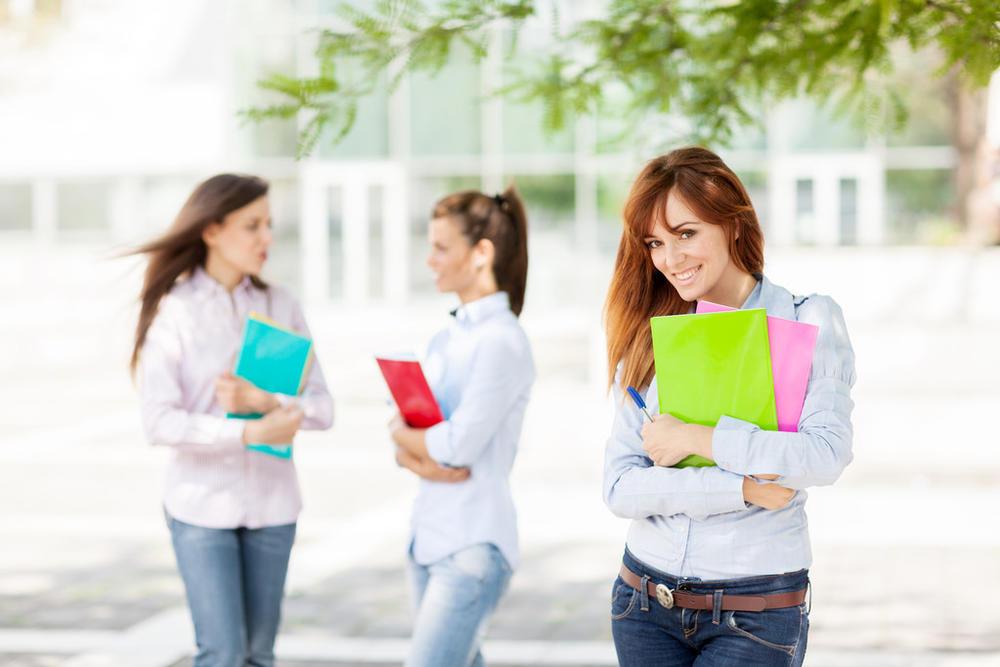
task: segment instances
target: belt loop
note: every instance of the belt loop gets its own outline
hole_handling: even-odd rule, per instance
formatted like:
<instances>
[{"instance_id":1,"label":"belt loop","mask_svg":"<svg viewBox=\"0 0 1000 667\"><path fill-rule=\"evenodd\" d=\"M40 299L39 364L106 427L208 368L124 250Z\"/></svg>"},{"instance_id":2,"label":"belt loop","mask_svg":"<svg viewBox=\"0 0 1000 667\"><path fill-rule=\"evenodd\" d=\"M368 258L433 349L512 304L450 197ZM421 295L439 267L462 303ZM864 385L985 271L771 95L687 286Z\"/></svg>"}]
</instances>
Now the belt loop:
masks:
<instances>
[{"instance_id":1,"label":"belt loop","mask_svg":"<svg viewBox=\"0 0 1000 667\"><path fill-rule=\"evenodd\" d=\"M715 590L713 598L713 618L712 623L716 625L720 625L722 606L723 590Z\"/></svg>"},{"instance_id":2,"label":"belt loop","mask_svg":"<svg viewBox=\"0 0 1000 667\"><path fill-rule=\"evenodd\" d=\"M807 616L811 611L812 599L812 594L811 581L807 576L807 585L808 603L806 612Z\"/></svg>"},{"instance_id":3,"label":"belt loop","mask_svg":"<svg viewBox=\"0 0 1000 667\"><path fill-rule=\"evenodd\" d=\"M649 575L645 575L641 578L640 588L641 611L649 611L648 583L649 579Z\"/></svg>"}]
</instances>

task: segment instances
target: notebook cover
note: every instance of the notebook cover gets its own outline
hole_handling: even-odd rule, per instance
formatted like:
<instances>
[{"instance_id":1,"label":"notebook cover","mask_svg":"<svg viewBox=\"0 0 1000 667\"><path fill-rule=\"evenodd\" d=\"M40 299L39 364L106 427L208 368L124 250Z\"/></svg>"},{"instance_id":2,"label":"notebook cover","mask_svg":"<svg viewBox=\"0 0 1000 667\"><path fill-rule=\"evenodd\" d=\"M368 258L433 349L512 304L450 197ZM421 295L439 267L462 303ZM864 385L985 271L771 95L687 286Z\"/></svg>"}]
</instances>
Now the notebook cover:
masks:
<instances>
[{"instance_id":1,"label":"notebook cover","mask_svg":"<svg viewBox=\"0 0 1000 667\"><path fill-rule=\"evenodd\" d=\"M819 329L816 325L769 316L767 320L771 363L778 427L780 431L795 432L801 415ZM698 301L696 313L721 312L735 309L706 301Z\"/></svg>"},{"instance_id":2,"label":"notebook cover","mask_svg":"<svg viewBox=\"0 0 1000 667\"><path fill-rule=\"evenodd\" d=\"M414 428L427 428L444 420L443 416L424 375L417 359L385 357L376 356L376 360L401 415L408 425Z\"/></svg>"},{"instance_id":3,"label":"notebook cover","mask_svg":"<svg viewBox=\"0 0 1000 667\"><path fill-rule=\"evenodd\" d=\"M714 427L721 416L725 415L754 423L762 428L776 430L777 425L765 310L756 309L707 314L695 314L655 317L650 320L660 412L670 414L686 422ZM711 466L715 462L693 454L680 462L674 467Z\"/></svg>"},{"instance_id":4,"label":"notebook cover","mask_svg":"<svg viewBox=\"0 0 1000 667\"><path fill-rule=\"evenodd\" d=\"M245 324L242 343L232 373L250 382L264 391L289 395L299 395L304 386L312 361L312 340L256 313L251 313ZM260 443L247 444L248 449L284 458L291 458L292 445L271 445ZM245 419L257 419L264 416L258 413L230 414L226 417Z\"/></svg>"}]
</instances>

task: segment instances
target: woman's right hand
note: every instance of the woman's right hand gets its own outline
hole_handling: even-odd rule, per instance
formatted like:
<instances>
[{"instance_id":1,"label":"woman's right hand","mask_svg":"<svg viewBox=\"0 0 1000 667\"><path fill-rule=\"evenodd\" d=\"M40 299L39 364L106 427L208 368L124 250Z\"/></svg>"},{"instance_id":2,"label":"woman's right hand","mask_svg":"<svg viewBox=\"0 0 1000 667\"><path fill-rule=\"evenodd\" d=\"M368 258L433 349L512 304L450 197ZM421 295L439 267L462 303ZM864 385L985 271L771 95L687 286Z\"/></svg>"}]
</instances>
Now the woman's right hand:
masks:
<instances>
[{"instance_id":1,"label":"woman's right hand","mask_svg":"<svg viewBox=\"0 0 1000 667\"><path fill-rule=\"evenodd\" d=\"M758 484L752 477L744 477L743 484L743 495L745 502L770 510L780 509L786 506L795 494L795 490L773 483Z\"/></svg>"},{"instance_id":2,"label":"woman's right hand","mask_svg":"<svg viewBox=\"0 0 1000 667\"><path fill-rule=\"evenodd\" d=\"M296 433L300 428L304 412L293 403L286 406L277 408L269 412L260 419L248 421L243 432L243 439L246 444L257 443L273 445L280 445L291 444Z\"/></svg>"}]
</instances>

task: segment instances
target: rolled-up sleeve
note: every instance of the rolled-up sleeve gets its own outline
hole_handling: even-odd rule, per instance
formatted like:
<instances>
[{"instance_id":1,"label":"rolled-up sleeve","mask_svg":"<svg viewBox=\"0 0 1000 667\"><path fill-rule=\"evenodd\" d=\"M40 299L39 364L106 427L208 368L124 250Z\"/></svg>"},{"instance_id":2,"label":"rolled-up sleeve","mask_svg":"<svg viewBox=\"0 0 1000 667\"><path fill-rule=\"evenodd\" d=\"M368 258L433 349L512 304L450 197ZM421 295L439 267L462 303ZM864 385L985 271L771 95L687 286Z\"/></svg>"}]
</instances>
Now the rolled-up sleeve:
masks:
<instances>
[{"instance_id":1,"label":"rolled-up sleeve","mask_svg":"<svg viewBox=\"0 0 1000 667\"><path fill-rule=\"evenodd\" d=\"M140 398L143 427L148 441L154 445L212 450L244 447L242 437L245 421L208 414L186 411L183 406L183 391L180 378L181 374L182 344L179 334L173 326L169 313L164 313L163 308L150 327L142 349L139 370Z\"/></svg>"},{"instance_id":2,"label":"rolled-up sleeve","mask_svg":"<svg viewBox=\"0 0 1000 667\"><path fill-rule=\"evenodd\" d=\"M655 515L684 514L695 520L702 520L712 515L746 510L742 490L743 476L717 467L670 468L655 466L642 449L641 427L643 414L633 404L624 402L624 393L619 384L620 367L613 386L615 417L611 435L606 444L603 490L605 503L614 514L623 518L642 519ZM647 403L654 408L654 402L649 398L657 392L647 390Z\"/></svg>"},{"instance_id":3,"label":"rolled-up sleeve","mask_svg":"<svg viewBox=\"0 0 1000 667\"><path fill-rule=\"evenodd\" d=\"M483 337L475 353L467 384L462 392L460 400L448 419L429 428L425 433L425 441L429 455L438 463L454 466L469 466L480 456L524 390L525 384L530 385L534 379L534 369L530 358L514 339L505 337L503 331L497 331Z\"/></svg>"},{"instance_id":4,"label":"rolled-up sleeve","mask_svg":"<svg viewBox=\"0 0 1000 667\"><path fill-rule=\"evenodd\" d=\"M833 484L852 459L853 430L851 416L854 404L849 393L855 381L855 359L841 309L831 298L823 296L811 296L799 307L798 320L820 326L802 412L796 433L765 431L751 423L723 416L716 425L712 439L713 457L720 468L740 474L778 474L778 483L794 489Z\"/></svg>"}]
</instances>

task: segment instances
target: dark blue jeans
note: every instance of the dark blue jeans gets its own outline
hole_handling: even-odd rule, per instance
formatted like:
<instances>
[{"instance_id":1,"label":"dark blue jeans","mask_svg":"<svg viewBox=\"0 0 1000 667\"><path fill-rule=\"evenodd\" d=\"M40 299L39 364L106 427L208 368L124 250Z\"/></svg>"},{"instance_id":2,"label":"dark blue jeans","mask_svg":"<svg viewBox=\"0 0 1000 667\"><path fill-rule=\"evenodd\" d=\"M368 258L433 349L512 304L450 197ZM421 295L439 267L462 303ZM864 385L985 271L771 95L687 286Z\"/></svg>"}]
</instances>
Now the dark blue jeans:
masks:
<instances>
[{"instance_id":1,"label":"dark blue jeans","mask_svg":"<svg viewBox=\"0 0 1000 667\"><path fill-rule=\"evenodd\" d=\"M622 667L657 665L702 665L743 667L749 665L801 665L806 651L808 627L808 602L800 606L754 612L665 608L656 599L631 587L618 576L612 590L612 630L619 662ZM808 586L808 571L737 579L707 581L670 575L643 564L626 549L623 562L632 572L655 583L697 594L714 594L718 591L733 595L747 595L798 591Z\"/></svg>"},{"instance_id":2,"label":"dark blue jeans","mask_svg":"<svg viewBox=\"0 0 1000 667\"><path fill-rule=\"evenodd\" d=\"M179 521L167 515L167 520L180 573L183 579L193 622L198 652L194 660L194 667L273 667L274 661L273 648L280 619L280 609L291 548L294 540L296 525L292 524L256 529L216 529L197 526Z\"/></svg>"}]
</instances>

